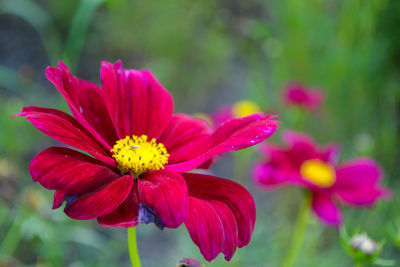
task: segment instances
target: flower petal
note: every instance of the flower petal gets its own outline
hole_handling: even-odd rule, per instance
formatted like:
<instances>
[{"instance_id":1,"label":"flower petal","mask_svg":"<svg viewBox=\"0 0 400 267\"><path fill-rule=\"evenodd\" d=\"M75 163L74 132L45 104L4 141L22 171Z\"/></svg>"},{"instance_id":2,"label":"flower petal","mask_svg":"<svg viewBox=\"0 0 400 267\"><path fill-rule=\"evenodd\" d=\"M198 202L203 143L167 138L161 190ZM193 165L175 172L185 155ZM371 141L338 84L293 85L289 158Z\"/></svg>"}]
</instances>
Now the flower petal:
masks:
<instances>
[{"instance_id":1,"label":"flower petal","mask_svg":"<svg viewBox=\"0 0 400 267\"><path fill-rule=\"evenodd\" d=\"M216 258L217 256L222 250L224 238L224 232L222 223L216 211L210 203L206 201L192 197L190 197L190 211L185 221L185 225L194 243L199 247L200 251L206 260L210 261Z\"/></svg>"},{"instance_id":2,"label":"flower petal","mask_svg":"<svg viewBox=\"0 0 400 267\"><path fill-rule=\"evenodd\" d=\"M67 201L67 205L64 211L68 216L74 219L86 220L91 219L102 216L111 212L118 208L126 199L131 191L133 183L133 177L130 175L125 175L106 186L100 189L95 192L79 197L76 200L73 196L71 201Z\"/></svg>"},{"instance_id":3,"label":"flower petal","mask_svg":"<svg viewBox=\"0 0 400 267\"><path fill-rule=\"evenodd\" d=\"M137 184L136 182L130 193L124 202L116 209L110 213L97 218L99 224L103 226L118 227L135 227L138 223L138 218L139 204L137 188Z\"/></svg>"},{"instance_id":4,"label":"flower petal","mask_svg":"<svg viewBox=\"0 0 400 267\"><path fill-rule=\"evenodd\" d=\"M41 185L50 190L59 190L68 195L82 194L97 190L98 188L110 183L120 177L117 169L105 165L101 162L91 157L71 149L62 147L50 147L37 155L30 163L29 170L33 180L40 183Z\"/></svg>"},{"instance_id":5,"label":"flower petal","mask_svg":"<svg viewBox=\"0 0 400 267\"><path fill-rule=\"evenodd\" d=\"M336 165L338 161L340 150L338 145L334 144L331 144L327 145L322 153L321 160L322 160L331 164L332 165Z\"/></svg>"},{"instance_id":6,"label":"flower petal","mask_svg":"<svg viewBox=\"0 0 400 267\"><path fill-rule=\"evenodd\" d=\"M287 146L288 146L290 155L298 162L301 164L306 160L314 158L318 158L317 146L314 141L311 137L304 133L297 132L291 131L285 131L283 135L283 139Z\"/></svg>"},{"instance_id":7,"label":"flower petal","mask_svg":"<svg viewBox=\"0 0 400 267\"><path fill-rule=\"evenodd\" d=\"M359 206L372 205L376 202L381 198L385 198L390 196L390 191L384 188L377 186L370 186L362 186L351 188L342 188L337 190L336 192L342 201L347 202L347 203Z\"/></svg>"},{"instance_id":8,"label":"flower petal","mask_svg":"<svg viewBox=\"0 0 400 267\"><path fill-rule=\"evenodd\" d=\"M164 225L170 228L176 228L180 226L186 218L189 211L189 200L187 187L184 179L180 174L167 171L163 171L153 171L147 172L140 176L138 180L138 190L140 198L140 203L152 212L158 217Z\"/></svg>"},{"instance_id":9,"label":"flower petal","mask_svg":"<svg viewBox=\"0 0 400 267\"><path fill-rule=\"evenodd\" d=\"M217 177L206 175L191 173L182 173L188 186L189 194L192 197L209 201L214 200L225 203L232 211L235 217L238 229L238 247L243 247L249 243L254 229L256 214L255 204L252 196L247 190L238 183L225 179Z\"/></svg>"},{"instance_id":10,"label":"flower petal","mask_svg":"<svg viewBox=\"0 0 400 267\"><path fill-rule=\"evenodd\" d=\"M271 119L270 115L265 116L261 114L255 114L245 117L233 119L226 122L216 129L214 133L206 139L202 146L197 146L200 150L192 154L199 155L192 159L182 163L167 165L166 169L174 171L184 172L198 167L208 160L216 155L231 151L243 149L255 145L271 136L275 131L278 128L277 121Z\"/></svg>"},{"instance_id":11,"label":"flower petal","mask_svg":"<svg viewBox=\"0 0 400 267\"><path fill-rule=\"evenodd\" d=\"M312 203L312 207L314 211L324 222L328 224L332 224L336 226L340 225L342 221L342 216L340 211L336 204L333 202L331 196L321 193L315 193L313 194Z\"/></svg>"},{"instance_id":12,"label":"flower petal","mask_svg":"<svg viewBox=\"0 0 400 267\"><path fill-rule=\"evenodd\" d=\"M226 121L234 117L232 110L232 106L230 105L226 105L221 107L212 114L211 115L212 120L214 128L215 127L217 127L224 123Z\"/></svg>"},{"instance_id":13,"label":"flower petal","mask_svg":"<svg viewBox=\"0 0 400 267\"><path fill-rule=\"evenodd\" d=\"M382 175L382 171L378 163L368 158L358 158L347 162L337 167L336 172L337 181L335 186L339 188L351 188L368 185L372 185L376 183L381 179Z\"/></svg>"},{"instance_id":14,"label":"flower petal","mask_svg":"<svg viewBox=\"0 0 400 267\"><path fill-rule=\"evenodd\" d=\"M185 114L174 114L166 128L158 141L164 144L170 156L168 160L169 164L172 164L190 159L194 157L193 153L197 153L200 149L200 146L204 146L205 138L211 135L211 129L208 124L204 120L192 117Z\"/></svg>"},{"instance_id":15,"label":"flower petal","mask_svg":"<svg viewBox=\"0 0 400 267\"><path fill-rule=\"evenodd\" d=\"M372 205L380 198L384 198L390 195L390 191L382 187L378 184L382 177L382 171L378 163L369 158L358 158L351 161L349 161L339 166L336 170L336 174L337 180L334 188L336 192L342 200L348 203L361 206L362 205Z\"/></svg>"},{"instance_id":16,"label":"flower petal","mask_svg":"<svg viewBox=\"0 0 400 267\"><path fill-rule=\"evenodd\" d=\"M64 201L66 194L64 192L60 191L56 191L54 194L53 200L53 204L52 209L57 209L61 206Z\"/></svg>"},{"instance_id":17,"label":"flower petal","mask_svg":"<svg viewBox=\"0 0 400 267\"><path fill-rule=\"evenodd\" d=\"M238 239L238 228L235 217L230 207L226 204L222 202L218 201L208 201L213 207L218 215L220 220L223 227L224 235L224 241L222 245L222 252L225 256L225 258L228 262L232 257L236 250Z\"/></svg>"},{"instance_id":18,"label":"flower petal","mask_svg":"<svg viewBox=\"0 0 400 267\"><path fill-rule=\"evenodd\" d=\"M115 165L115 161L109 156L110 152L106 150L106 148L101 145L73 118L69 115L61 111L53 109L36 107L24 107L20 113L14 116L24 116L29 121L38 129L45 134L59 141L85 151L91 154L100 160L109 164Z\"/></svg>"},{"instance_id":19,"label":"flower petal","mask_svg":"<svg viewBox=\"0 0 400 267\"><path fill-rule=\"evenodd\" d=\"M289 174L284 171L284 169L277 168L269 164L261 163L257 163L253 168L253 178L256 184L259 185L264 188L270 189L274 189L278 186L280 186L284 185L290 181L288 174L289 176Z\"/></svg>"},{"instance_id":20,"label":"flower petal","mask_svg":"<svg viewBox=\"0 0 400 267\"><path fill-rule=\"evenodd\" d=\"M111 149L110 145L113 145L117 138L115 130L112 124L103 100L100 89L94 84L87 81L81 80L73 76L66 65L59 61L59 68L53 67L48 67L46 70L46 76L54 85L64 97L77 121L100 143L109 150Z\"/></svg>"},{"instance_id":21,"label":"flower petal","mask_svg":"<svg viewBox=\"0 0 400 267\"><path fill-rule=\"evenodd\" d=\"M119 138L123 138L133 134L138 136L145 134L152 138L158 138L166 127L172 115L173 107L173 101L170 95L156 79L150 71L124 70L120 62L113 64L103 61L101 71L101 77L104 99L112 120L118 132Z\"/></svg>"}]
</instances>

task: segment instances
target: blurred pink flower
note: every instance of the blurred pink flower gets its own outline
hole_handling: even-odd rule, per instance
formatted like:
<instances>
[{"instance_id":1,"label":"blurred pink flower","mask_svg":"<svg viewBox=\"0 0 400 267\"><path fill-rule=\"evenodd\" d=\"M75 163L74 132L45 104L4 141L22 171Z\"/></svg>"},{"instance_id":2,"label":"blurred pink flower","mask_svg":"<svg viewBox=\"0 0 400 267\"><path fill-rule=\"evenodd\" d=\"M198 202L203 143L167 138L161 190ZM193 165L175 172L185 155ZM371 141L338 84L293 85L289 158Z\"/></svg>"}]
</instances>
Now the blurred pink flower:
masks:
<instances>
[{"instance_id":1,"label":"blurred pink flower","mask_svg":"<svg viewBox=\"0 0 400 267\"><path fill-rule=\"evenodd\" d=\"M233 118L232 107L233 106L228 105L224 105L219 108L213 113L211 115L211 121L214 127L220 125L224 122L232 118Z\"/></svg>"},{"instance_id":2,"label":"blurred pink flower","mask_svg":"<svg viewBox=\"0 0 400 267\"><path fill-rule=\"evenodd\" d=\"M242 100L237 102L232 105L224 105L222 106L213 113L212 112L210 121L212 122L213 126L213 127L217 127L227 121L233 118L238 118L243 117L262 112L260 107L254 102L249 100Z\"/></svg>"},{"instance_id":3,"label":"blurred pink flower","mask_svg":"<svg viewBox=\"0 0 400 267\"><path fill-rule=\"evenodd\" d=\"M286 88L283 94L284 101L290 105L294 105L302 107L308 110L314 110L319 109L324 98L322 90L318 89L310 89L300 84L294 83L290 83Z\"/></svg>"},{"instance_id":4,"label":"blurred pink flower","mask_svg":"<svg viewBox=\"0 0 400 267\"><path fill-rule=\"evenodd\" d=\"M339 201L348 204L358 206L372 205L381 198L388 196L390 192L379 184L382 177L382 171L379 165L373 160L369 158L359 158L337 165L338 149L336 145L330 145L323 147L318 146L312 138L306 134L293 132L287 132L283 134L286 145L286 149L265 143L261 148L261 152L268 160L255 165L253 171L253 176L256 183L262 188L273 188L284 185L299 186L310 190L312 194L312 208L322 221L329 224L340 225L342 221L342 216L337 204Z\"/></svg>"}]
</instances>

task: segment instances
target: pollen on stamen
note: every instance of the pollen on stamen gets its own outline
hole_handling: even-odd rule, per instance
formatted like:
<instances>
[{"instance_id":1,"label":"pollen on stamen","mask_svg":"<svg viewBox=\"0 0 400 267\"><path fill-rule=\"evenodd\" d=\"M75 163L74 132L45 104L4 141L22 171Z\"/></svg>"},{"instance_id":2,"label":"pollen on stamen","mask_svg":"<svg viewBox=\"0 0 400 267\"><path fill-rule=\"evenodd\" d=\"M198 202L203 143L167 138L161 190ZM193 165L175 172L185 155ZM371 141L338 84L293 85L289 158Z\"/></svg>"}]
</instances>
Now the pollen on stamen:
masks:
<instances>
[{"instance_id":1,"label":"pollen on stamen","mask_svg":"<svg viewBox=\"0 0 400 267\"><path fill-rule=\"evenodd\" d=\"M166 149L162 143L157 143L155 138L154 138L147 142L148 136L146 135L139 136L131 135L133 136L128 136L123 139L118 140L111 150L113 157L117 162L118 166L122 173L132 173L136 177L143 173L148 171L164 169L164 165L168 163L168 159L169 155Z\"/></svg>"}]
</instances>

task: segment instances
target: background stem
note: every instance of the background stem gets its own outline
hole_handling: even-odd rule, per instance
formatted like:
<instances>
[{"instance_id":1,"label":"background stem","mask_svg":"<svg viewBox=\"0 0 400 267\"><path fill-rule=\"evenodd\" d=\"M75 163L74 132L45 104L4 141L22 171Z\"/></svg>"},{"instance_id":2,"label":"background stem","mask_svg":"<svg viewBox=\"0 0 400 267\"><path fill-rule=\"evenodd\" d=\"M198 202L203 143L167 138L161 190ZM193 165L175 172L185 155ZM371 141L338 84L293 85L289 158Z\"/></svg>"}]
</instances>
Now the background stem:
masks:
<instances>
[{"instance_id":1,"label":"background stem","mask_svg":"<svg viewBox=\"0 0 400 267\"><path fill-rule=\"evenodd\" d=\"M304 239L304 234L306 230L310 212L311 198L311 192L306 192L299 209L299 211L296 223L294 230L290 247L283 262L282 267L289 267L293 266L299 252Z\"/></svg>"}]
</instances>

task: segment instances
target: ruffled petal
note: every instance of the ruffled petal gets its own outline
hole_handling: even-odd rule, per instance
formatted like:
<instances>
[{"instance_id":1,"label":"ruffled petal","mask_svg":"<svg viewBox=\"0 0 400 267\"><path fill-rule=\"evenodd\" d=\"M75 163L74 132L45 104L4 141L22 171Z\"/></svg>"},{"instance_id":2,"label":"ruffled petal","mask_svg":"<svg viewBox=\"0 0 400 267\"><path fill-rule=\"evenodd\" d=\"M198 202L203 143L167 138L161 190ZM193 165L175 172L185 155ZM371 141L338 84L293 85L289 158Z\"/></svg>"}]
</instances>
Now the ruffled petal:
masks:
<instances>
[{"instance_id":1,"label":"ruffled petal","mask_svg":"<svg viewBox=\"0 0 400 267\"><path fill-rule=\"evenodd\" d=\"M328 224L332 224L336 226L340 225L342 221L342 217L341 212L337 206L333 201L331 196L321 193L315 193L313 194L312 203L312 207L314 211L324 222Z\"/></svg>"},{"instance_id":2,"label":"ruffled petal","mask_svg":"<svg viewBox=\"0 0 400 267\"><path fill-rule=\"evenodd\" d=\"M184 179L180 174L167 171L151 171L145 173L138 178L138 190L140 198L140 203L151 212L166 226L170 228L177 228L183 223L187 216L189 211L189 199L187 186ZM148 221L142 221L146 223Z\"/></svg>"},{"instance_id":3,"label":"ruffled petal","mask_svg":"<svg viewBox=\"0 0 400 267\"><path fill-rule=\"evenodd\" d=\"M252 196L246 189L237 183L229 180L217 177L206 175L191 173L182 173L185 179L189 192L189 196L208 201L219 201L226 204L231 209L236 221L238 229L238 238L237 247L243 247L249 243L253 232L256 216L255 204Z\"/></svg>"},{"instance_id":4,"label":"ruffled petal","mask_svg":"<svg viewBox=\"0 0 400 267\"><path fill-rule=\"evenodd\" d=\"M198 153L202 145L204 147L205 139L211 135L211 129L208 124L204 120L192 117L185 114L174 114L171 119L168 125L160 137L158 141L164 144L170 156L168 160L169 164L172 164L190 159L194 157L194 153Z\"/></svg>"},{"instance_id":5,"label":"ruffled petal","mask_svg":"<svg viewBox=\"0 0 400 267\"><path fill-rule=\"evenodd\" d=\"M161 134L171 119L173 108L173 102L172 98L150 71L124 70L120 62L113 64L103 61L101 71L101 77L103 92L103 96L111 118L118 132L119 138L123 138L132 135L140 135L145 134L152 138L158 138Z\"/></svg>"},{"instance_id":6,"label":"ruffled petal","mask_svg":"<svg viewBox=\"0 0 400 267\"><path fill-rule=\"evenodd\" d=\"M257 144L263 141L272 135L278 127L277 122L269 115L265 116L260 113L241 118L232 119L226 122L216 129L214 133L203 142L204 145L198 146L199 150L192 154L196 157L184 162L166 166L166 169L174 171L184 172L198 167L208 160L216 155L231 151L243 149Z\"/></svg>"},{"instance_id":7,"label":"ruffled petal","mask_svg":"<svg viewBox=\"0 0 400 267\"><path fill-rule=\"evenodd\" d=\"M30 163L29 170L33 180L40 183L41 185L50 190L59 190L68 195L82 194L90 192L110 183L121 176L115 172L119 170L105 165L101 162L91 157L71 149L62 147L51 147L38 154Z\"/></svg>"},{"instance_id":8,"label":"ruffled petal","mask_svg":"<svg viewBox=\"0 0 400 267\"><path fill-rule=\"evenodd\" d=\"M224 239L224 231L222 223L216 211L210 203L206 201L192 197L190 197L190 211L186 220L185 221L185 225L194 243L199 247L200 251L206 260L210 261L216 258L217 256L222 250Z\"/></svg>"},{"instance_id":9,"label":"ruffled petal","mask_svg":"<svg viewBox=\"0 0 400 267\"><path fill-rule=\"evenodd\" d=\"M130 193L124 202L116 209L110 213L97 218L99 224L103 226L116 227L135 227L138 223L139 202L137 188L137 182L136 181Z\"/></svg>"},{"instance_id":10,"label":"ruffled petal","mask_svg":"<svg viewBox=\"0 0 400 267\"><path fill-rule=\"evenodd\" d=\"M21 113L14 115L17 116L23 116L35 126L39 130L50 137L66 144L85 151L102 161L112 165L116 164L114 160L109 156L111 152L107 151L105 147L98 143L73 117L61 111L53 109L36 107L24 107Z\"/></svg>"},{"instance_id":11,"label":"ruffled petal","mask_svg":"<svg viewBox=\"0 0 400 267\"><path fill-rule=\"evenodd\" d=\"M102 216L108 214L118 208L126 199L131 191L133 184L133 177L130 175L125 175L106 186L94 192L80 197L72 196L67 200L67 205L64 211L68 216L74 219L86 220L91 219Z\"/></svg>"},{"instance_id":12,"label":"ruffled petal","mask_svg":"<svg viewBox=\"0 0 400 267\"><path fill-rule=\"evenodd\" d=\"M73 76L66 65L59 61L59 68L53 67L48 67L46 70L46 77L50 80L63 96L66 100L72 112L76 119L95 139L109 150L111 149L110 145L112 146L117 139L116 133L109 116L102 97L101 94L101 90L94 84L87 81L81 80Z\"/></svg>"},{"instance_id":13,"label":"ruffled petal","mask_svg":"<svg viewBox=\"0 0 400 267\"><path fill-rule=\"evenodd\" d=\"M222 202L218 201L208 201L213 207L218 215L219 218L223 227L224 237L224 241L222 245L222 252L225 256L225 258L228 262L232 257L236 250L238 239L238 228L235 217L230 207L226 204Z\"/></svg>"}]
</instances>

